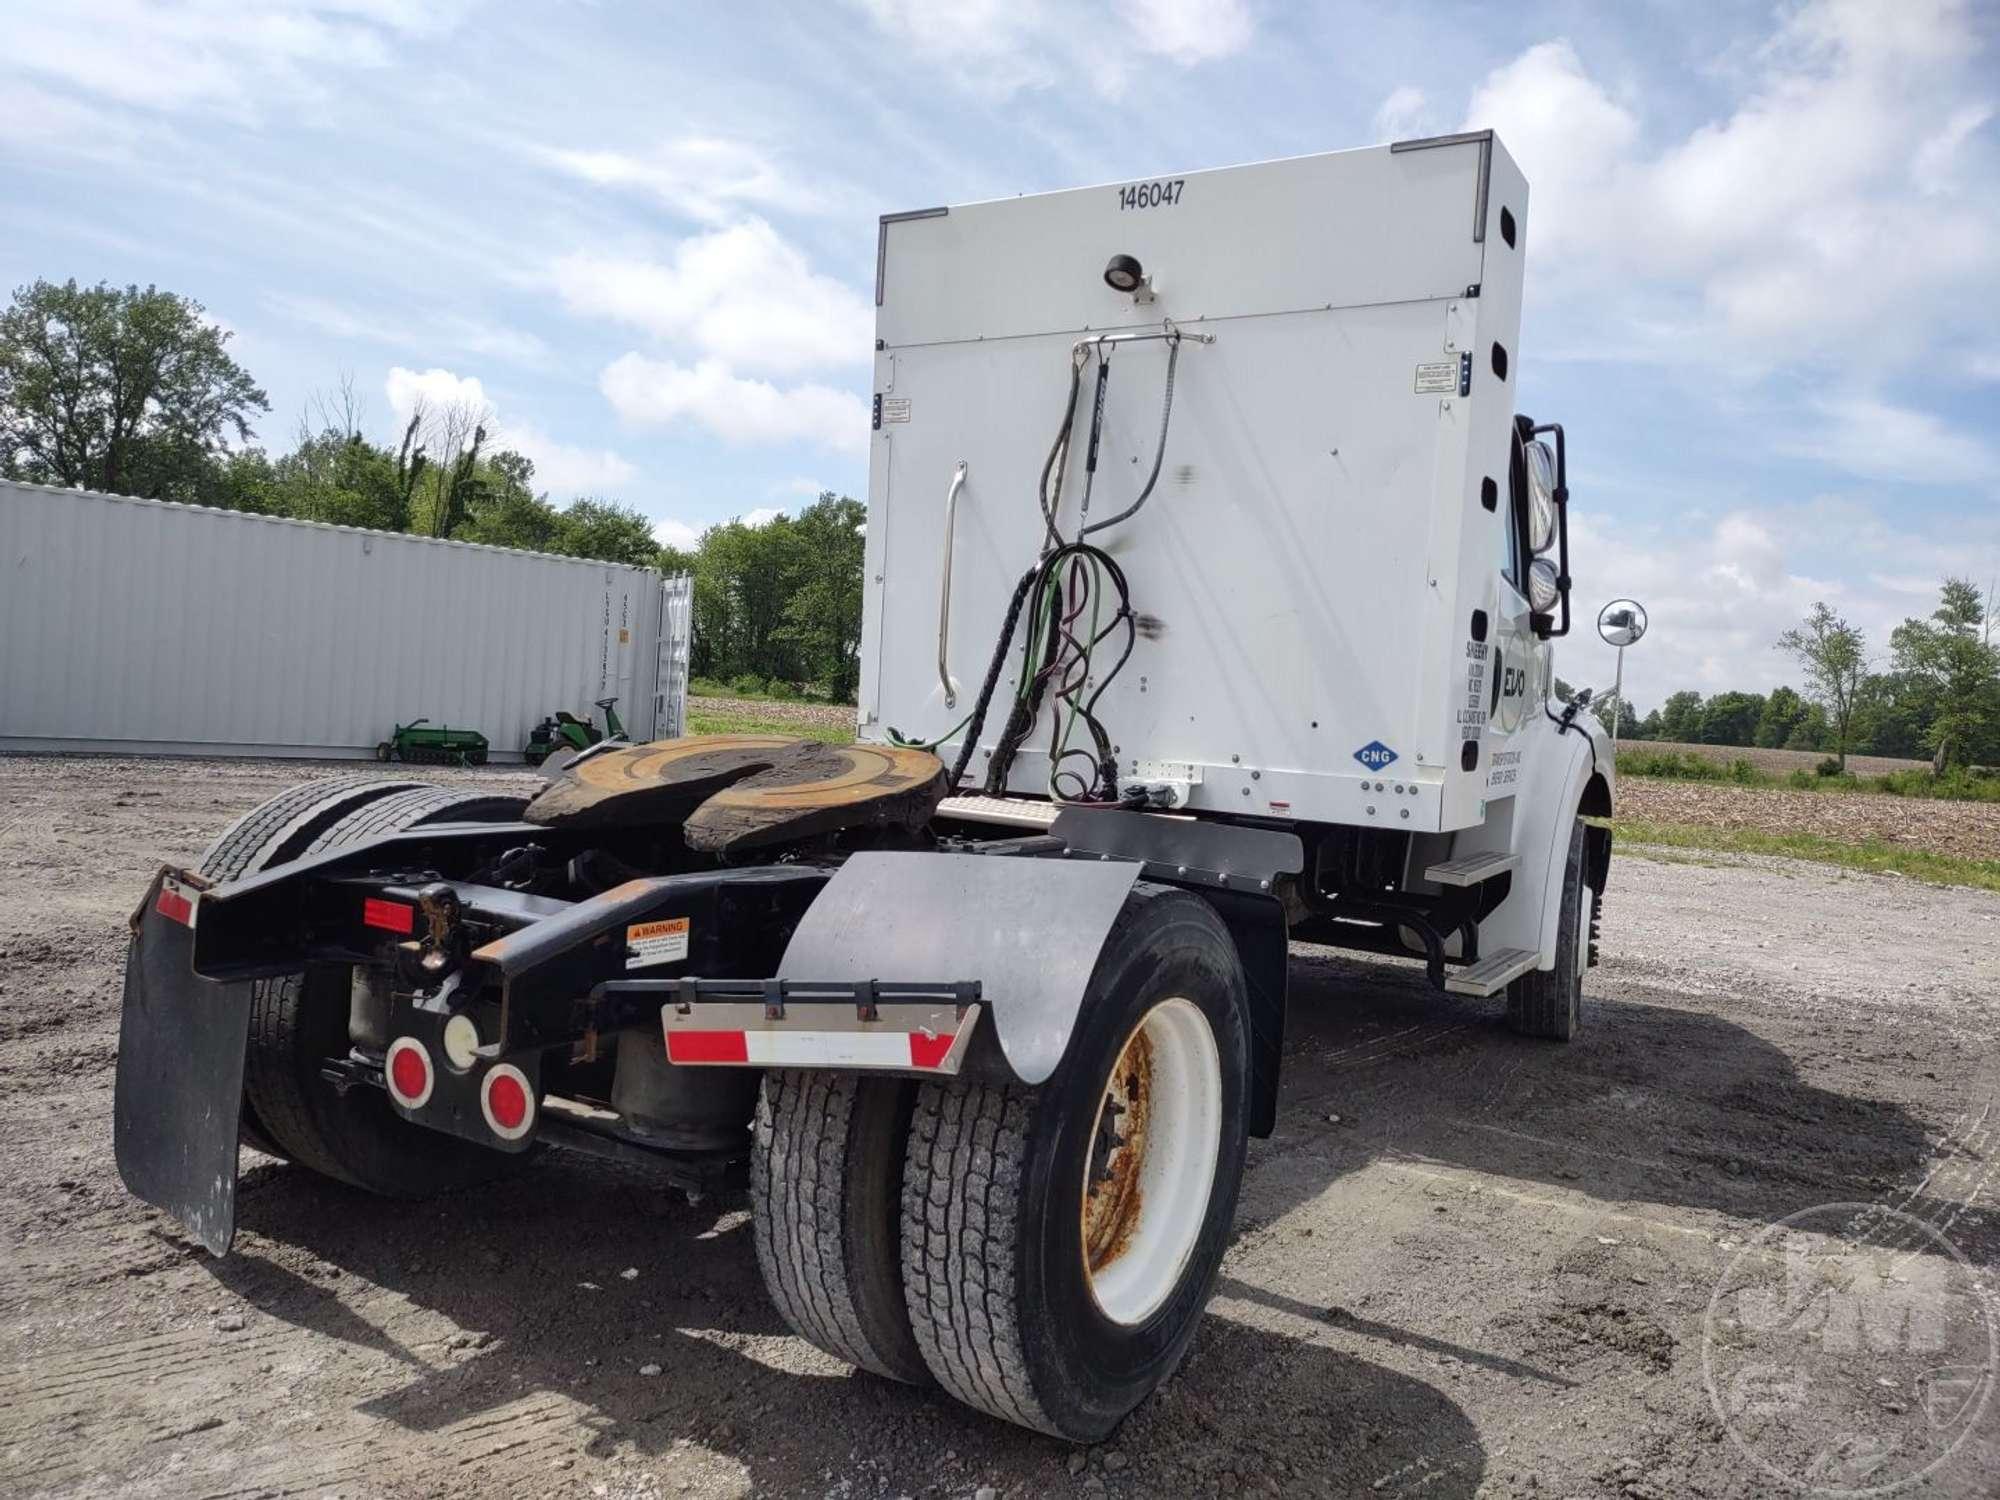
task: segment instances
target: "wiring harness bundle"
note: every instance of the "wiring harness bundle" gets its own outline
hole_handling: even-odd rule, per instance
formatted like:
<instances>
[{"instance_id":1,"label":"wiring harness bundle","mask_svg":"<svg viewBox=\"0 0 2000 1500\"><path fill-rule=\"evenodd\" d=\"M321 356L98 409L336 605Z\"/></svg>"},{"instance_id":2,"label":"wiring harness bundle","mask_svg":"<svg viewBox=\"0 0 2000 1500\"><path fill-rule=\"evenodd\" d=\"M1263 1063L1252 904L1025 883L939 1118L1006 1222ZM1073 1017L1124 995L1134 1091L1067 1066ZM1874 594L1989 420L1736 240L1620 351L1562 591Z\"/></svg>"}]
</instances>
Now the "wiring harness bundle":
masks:
<instances>
[{"instance_id":1,"label":"wiring harness bundle","mask_svg":"<svg viewBox=\"0 0 2000 1500\"><path fill-rule=\"evenodd\" d=\"M925 747L933 748L964 732L949 784L960 786L972 760L1024 613L1028 622L1026 644L1003 726L982 780L988 795L1004 795L1014 760L1047 706L1051 707L1048 753L1048 793L1054 801L1109 804L1120 800L1116 749L1096 710L1104 694L1129 660L1142 627L1121 565L1088 537L1136 517L1157 486L1170 425L1177 363L1184 336L1209 341L1213 335L1185 335L1168 321L1157 334L1103 335L1074 345L1067 401L1037 488L1045 531L1041 555L1015 586L979 694L965 719ZM1168 347L1159 433L1151 471L1135 500L1112 516L1091 522L1089 515L1102 435L1113 345L1143 339L1164 340ZM1075 538L1065 537L1059 519L1085 370L1094 357L1097 370ZM1116 658L1099 674L1097 648L1118 637ZM890 730L897 744L917 744Z\"/></svg>"}]
</instances>

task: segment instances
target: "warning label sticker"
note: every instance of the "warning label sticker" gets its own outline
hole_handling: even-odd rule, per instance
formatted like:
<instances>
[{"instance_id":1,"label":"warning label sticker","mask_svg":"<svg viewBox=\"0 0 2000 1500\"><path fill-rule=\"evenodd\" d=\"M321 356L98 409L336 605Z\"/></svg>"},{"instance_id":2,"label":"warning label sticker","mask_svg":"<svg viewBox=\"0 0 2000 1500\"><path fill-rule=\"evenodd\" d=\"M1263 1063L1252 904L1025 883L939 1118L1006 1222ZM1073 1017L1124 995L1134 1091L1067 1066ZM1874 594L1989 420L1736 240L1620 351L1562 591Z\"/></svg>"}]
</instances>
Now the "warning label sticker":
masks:
<instances>
[{"instance_id":1,"label":"warning label sticker","mask_svg":"<svg viewBox=\"0 0 2000 1500\"><path fill-rule=\"evenodd\" d=\"M1418 394L1456 394L1459 384L1459 366L1455 360L1419 364L1415 367L1414 392Z\"/></svg>"},{"instance_id":2,"label":"warning label sticker","mask_svg":"<svg viewBox=\"0 0 2000 1500\"><path fill-rule=\"evenodd\" d=\"M684 960L689 952L690 918L675 918L627 925L627 968L631 970Z\"/></svg>"}]
</instances>

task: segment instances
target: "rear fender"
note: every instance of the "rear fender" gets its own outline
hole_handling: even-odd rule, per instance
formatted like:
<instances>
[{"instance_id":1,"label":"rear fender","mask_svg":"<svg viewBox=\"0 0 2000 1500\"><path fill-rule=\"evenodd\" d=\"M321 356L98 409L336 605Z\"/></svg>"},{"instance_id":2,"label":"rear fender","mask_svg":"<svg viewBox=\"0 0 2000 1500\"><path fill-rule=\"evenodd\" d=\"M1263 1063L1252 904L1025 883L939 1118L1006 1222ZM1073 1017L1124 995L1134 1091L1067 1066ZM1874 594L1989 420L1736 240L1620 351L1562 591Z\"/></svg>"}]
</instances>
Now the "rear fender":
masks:
<instances>
[{"instance_id":1,"label":"rear fender","mask_svg":"<svg viewBox=\"0 0 2000 1500\"><path fill-rule=\"evenodd\" d=\"M854 854L832 877L800 921L777 968L777 978L814 981L936 980L941 974L980 981L1002 1058L1013 1077L1033 1086L1051 1077L1062 1059L1099 953L1142 870L1136 861L1034 859L964 854L868 852Z\"/></svg>"}]
</instances>

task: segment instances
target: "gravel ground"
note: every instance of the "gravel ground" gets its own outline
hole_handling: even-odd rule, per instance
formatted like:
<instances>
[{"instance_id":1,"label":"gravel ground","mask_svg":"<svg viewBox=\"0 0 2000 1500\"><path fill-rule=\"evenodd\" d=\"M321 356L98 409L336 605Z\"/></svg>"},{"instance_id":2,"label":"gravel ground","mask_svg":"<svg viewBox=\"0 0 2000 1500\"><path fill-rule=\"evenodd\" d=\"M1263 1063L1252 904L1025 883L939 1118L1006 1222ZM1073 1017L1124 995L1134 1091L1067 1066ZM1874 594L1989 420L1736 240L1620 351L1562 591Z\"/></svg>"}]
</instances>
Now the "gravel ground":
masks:
<instances>
[{"instance_id":1,"label":"gravel ground","mask_svg":"<svg viewBox=\"0 0 2000 1500\"><path fill-rule=\"evenodd\" d=\"M1971 859L2000 860L2000 802L1947 801L1850 792L1803 792L1629 776L1618 781L1618 814L1622 818L1705 827L1750 829L1770 833L1812 833L1843 842L1873 840Z\"/></svg>"},{"instance_id":2,"label":"gravel ground","mask_svg":"<svg viewBox=\"0 0 2000 1500\"><path fill-rule=\"evenodd\" d=\"M1990 1275L2000 1251L1992 1111L2000 1088L2000 896L1770 860L1621 856L1606 905L1604 964L1589 976L1586 1035L1568 1048L1513 1038L1495 1004L1430 993L1415 972L1298 949L1280 1133L1253 1146L1234 1246L1194 1349L1177 1375L1102 1448L1084 1452L972 1415L933 1394L857 1375L790 1336L762 1296L740 1200L695 1205L589 1162L551 1156L509 1185L423 1206L378 1201L246 1153L236 1253L217 1262L120 1189L111 1160L110 1117L123 919L158 861L191 859L225 821L310 769L274 764L0 758L0 1071L0 1492L11 1494L582 1496L1412 1495L1430 1497L1765 1496L1783 1488L1750 1455L1831 1482L1912 1472L1937 1438L1947 1365L1983 1399L1980 1363L1958 1357L1976 1317L1892 1328L1827 1319L1790 1358L1737 1369L1785 1319L1726 1322L1704 1339L1712 1298L1770 1225L1823 1203L1859 1204L1903 1238L1852 1224L1828 1244L1901 1246L1859 1291ZM1966 1439L1908 1493L1990 1495L2000 1460L1993 1413L1973 1401ZM1746 1407L1741 1382L1828 1359L1866 1410L1811 1397ZM1947 1231L1964 1268L1889 1209ZM436 780L509 783L502 773L442 772Z\"/></svg>"}]
</instances>

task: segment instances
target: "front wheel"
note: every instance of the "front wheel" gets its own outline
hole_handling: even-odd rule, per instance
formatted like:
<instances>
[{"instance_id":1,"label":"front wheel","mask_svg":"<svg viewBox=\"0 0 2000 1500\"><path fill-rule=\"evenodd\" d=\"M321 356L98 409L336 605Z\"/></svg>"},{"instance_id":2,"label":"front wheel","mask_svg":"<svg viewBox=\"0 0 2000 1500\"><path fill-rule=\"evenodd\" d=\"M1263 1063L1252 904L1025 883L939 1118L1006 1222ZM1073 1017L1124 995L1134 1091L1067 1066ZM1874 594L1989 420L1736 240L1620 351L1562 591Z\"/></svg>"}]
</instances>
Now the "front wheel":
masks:
<instances>
[{"instance_id":1,"label":"front wheel","mask_svg":"<svg viewBox=\"0 0 2000 1500\"><path fill-rule=\"evenodd\" d=\"M903 1283L916 1343L936 1380L958 1399L1003 1419L1079 1442L1100 1440L1172 1373L1187 1350L1213 1286L1234 1214L1247 1140L1248 988L1233 941L1212 906L1187 892L1141 885L1127 903L1093 972L1068 1053L1056 1074L1040 1087L955 1081L924 1084L918 1091L902 1188Z\"/></svg>"},{"instance_id":2,"label":"front wheel","mask_svg":"<svg viewBox=\"0 0 2000 1500\"><path fill-rule=\"evenodd\" d=\"M1585 875L1585 825L1579 818L1572 825L1565 864L1554 968L1532 971L1511 983L1508 993L1509 1026L1523 1035L1567 1042L1580 1030L1583 975L1589 965L1592 934L1593 894Z\"/></svg>"}]
</instances>

